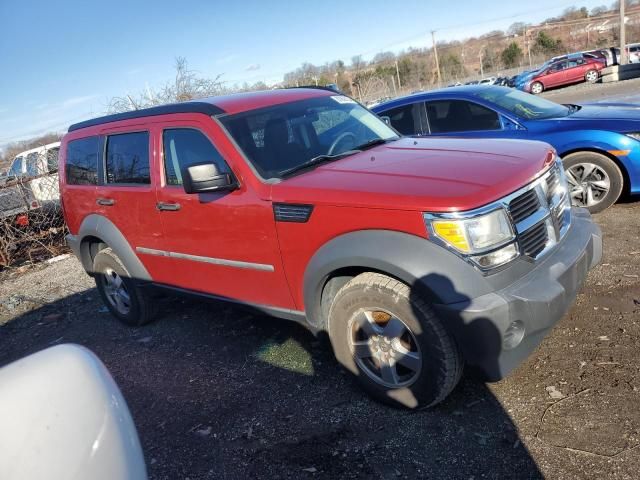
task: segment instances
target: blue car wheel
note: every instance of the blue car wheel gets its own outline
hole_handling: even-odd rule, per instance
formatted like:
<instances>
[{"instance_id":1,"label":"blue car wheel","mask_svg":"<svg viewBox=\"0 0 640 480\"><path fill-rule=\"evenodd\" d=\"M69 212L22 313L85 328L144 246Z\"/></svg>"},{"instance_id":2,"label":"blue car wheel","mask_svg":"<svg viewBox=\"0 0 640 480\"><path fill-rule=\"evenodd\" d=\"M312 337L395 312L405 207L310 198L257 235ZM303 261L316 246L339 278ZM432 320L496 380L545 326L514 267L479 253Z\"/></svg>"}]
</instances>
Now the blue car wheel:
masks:
<instances>
[{"instance_id":1,"label":"blue car wheel","mask_svg":"<svg viewBox=\"0 0 640 480\"><path fill-rule=\"evenodd\" d=\"M592 213L597 213L607 208L615 203L621 194L624 180L620 170L613 160L603 155L595 152L578 152L568 155L563 159L567 180L569 184L571 203L576 206L586 208Z\"/></svg>"}]
</instances>

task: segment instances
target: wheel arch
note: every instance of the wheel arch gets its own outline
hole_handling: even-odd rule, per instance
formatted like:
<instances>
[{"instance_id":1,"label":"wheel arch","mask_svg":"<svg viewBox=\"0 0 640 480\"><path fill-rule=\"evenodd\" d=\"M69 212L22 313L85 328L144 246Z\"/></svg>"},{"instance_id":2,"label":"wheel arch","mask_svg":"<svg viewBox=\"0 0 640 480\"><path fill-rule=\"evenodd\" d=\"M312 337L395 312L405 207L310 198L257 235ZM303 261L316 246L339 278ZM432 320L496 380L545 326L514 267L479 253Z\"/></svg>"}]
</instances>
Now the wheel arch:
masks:
<instances>
[{"instance_id":1,"label":"wheel arch","mask_svg":"<svg viewBox=\"0 0 640 480\"><path fill-rule=\"evenodd\" d=\"M384 230L366 230L342 235L331 240L318 250L309 262L305 271L303 285L303 296L307 320L313 329L320 331L325 329L330 302L340 288L352 278L363 272L374 272L383 274L407 284L411 288L416 289L429 301L435 303L450 303L467 301L473 297L488 293L491 289L474 268L453 254L421 237L406 233Z\"/></svg>"},{"instance_id":2,"label":"wheel arch","mask_svg":"<svg viewBox=\"0 0 640 480\"><path fill-rule=\"evenodd\" d=\"M120 259L134 279L145 281L151 281L151 277L122 232L108 219L101 215L93 214L86 217L83 221L79 229L77 237L79 242L79 258L85 270L91 275L93 275L93 260L98 252L102 249L107 247L111 248Z\"/></svg>"}]
</instances>

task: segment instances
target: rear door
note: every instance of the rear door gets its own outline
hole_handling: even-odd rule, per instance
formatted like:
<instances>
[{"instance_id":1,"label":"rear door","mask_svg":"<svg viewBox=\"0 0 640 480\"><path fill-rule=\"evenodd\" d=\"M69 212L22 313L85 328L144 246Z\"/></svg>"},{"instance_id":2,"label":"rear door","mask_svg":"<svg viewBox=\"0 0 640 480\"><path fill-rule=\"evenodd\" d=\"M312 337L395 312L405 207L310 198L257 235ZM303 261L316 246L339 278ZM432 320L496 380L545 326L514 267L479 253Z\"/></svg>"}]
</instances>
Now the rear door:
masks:
<instances>
[{"instance_id":1,"label":"rear door","mask_svg":"<svg viewBox=\"0 0 640 480\"><path fill-rule=\"evenodd\" d=\"M583 80L588 66L584 59L579 58L567 61L567 67L565 70L565 82L568 83L578 82Z\"/></svg>"},{"instance_id":2,"label":"rear door","mask_svg":"<svg viewBox=\"0 0 640 480\"><path fill-rule=\"evenodd\" d=\"M156 258L164 267L157 281L182 288L256 304L293 309L293 302L284 274L271 202L260 197L240 176L230 162L230 143L216 123L196 115L167 123L159 123L154 126L155 149L159 152L160 178L157 202L164 234L161 251L146 249L138 252L144 257ZM232 172L240 184L236 190L196 194L186 194L182 185L182 170L191 164L216 163L220 172Z\"/></svg>"},{"instance_id":3,"label":"rear door","mask_svg":"<svg viewBox=\"0 0 640 480\"><path fill-rule=\"evenodd\" d=\"M155 248L161 245L162 229L159 213L156 208L156 192L157 172L152 167L154 154L151 143L151 133L146 129L129 127L103 131L101 151L102 160L99 184L96 188L96 212L107 218L119 229L134 251L139 244ZM158 266L143 256L138 255L154 280L159 274Z\"/></svg>"}]
</instances>

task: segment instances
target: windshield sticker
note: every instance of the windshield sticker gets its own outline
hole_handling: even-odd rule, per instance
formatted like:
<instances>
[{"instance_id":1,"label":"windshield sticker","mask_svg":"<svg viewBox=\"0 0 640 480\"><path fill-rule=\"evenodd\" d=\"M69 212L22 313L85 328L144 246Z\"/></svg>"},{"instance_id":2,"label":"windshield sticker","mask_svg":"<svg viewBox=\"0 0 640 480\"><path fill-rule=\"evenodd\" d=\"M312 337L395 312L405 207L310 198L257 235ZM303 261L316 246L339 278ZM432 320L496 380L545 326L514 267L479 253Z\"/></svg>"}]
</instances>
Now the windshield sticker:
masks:
<instances>
[{"instance_id":1,"label":"windshield sticker","mask_svg":"<svg viewBox=\"0 0 640 480\"><path fill-rule=\"evenodd\" d=\"M336 95L338 96L331 96L332 99L338 103L343 104L355 104L356 102L352 99L348 97L340 95Z\"/></svg>"}]
</instances>

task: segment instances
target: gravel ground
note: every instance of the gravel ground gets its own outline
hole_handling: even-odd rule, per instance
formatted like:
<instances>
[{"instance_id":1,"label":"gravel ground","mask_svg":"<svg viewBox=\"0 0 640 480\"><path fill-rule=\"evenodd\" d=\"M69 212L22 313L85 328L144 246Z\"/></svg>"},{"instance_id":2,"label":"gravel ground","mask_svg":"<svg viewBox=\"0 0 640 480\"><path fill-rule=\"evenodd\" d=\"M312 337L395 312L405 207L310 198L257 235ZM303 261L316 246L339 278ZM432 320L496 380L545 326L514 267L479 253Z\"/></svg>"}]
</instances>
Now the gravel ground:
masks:
<instances>
[{"instance_id":1,"label":"gravel ground","mask_svg":"<svg viewBox=\"0 0 640 480\"><path fill-rule=\"evenodd\" d=\"M151 479L268 478L525 478L636 479L640 470L639 350L640 346L640 203L622 203L595 217L605 233L604 262L591 272L575 305L531 357L505 380L488 386L467 375L449 398L432 410L406 413L369 401L351 378L339 369L326 345L295 324L254 315L228 305L173 298L163 300L161 319L143 328L127 328L110 317L101 304L92 282L73 258L0 274L0 366L54 344L69 342L85 345L101 357L120 386L136 421ZM625 81L613 88L603 84L547 93L553 100L578 102L625 94L616 89L626 83L627 98L637 94L639 82Z\"/></svg>"},{"instance_id":2,"label":"gravel ground","mask_svg":"<svg viewBox=\"0 0 640 480\"><path fill-rule=\"evenodd\" d=\"M253 315L226 305L182 299L163 299L163 317L145 328L125 328L106 313L91 282L74 258L0 276L0 366L56 343L73 342L87 346L102 358L123 391L138 427L151 479L264 478L542 478L636 478L640 465L640 415L638 386L640 334L640 253L638 204L622 203L595 218L605 231L605 262L591 272L575 306L529 359L504 381L488 386L466 375L449 399L435 409L414 413L392 409L370 401L338 367L326 345L295 324Z\"/></svg>"},{"instance_id":3,"label":"gravel ground","mask_svg":"<svg viewBox=\"0 0 640 480\"><path fill-rule=\"evenodd\" d=\"M554 89L543 93L542 96L558 103L591 103L610 102L633 103L640 104L640 78L628 80L619 82L590 84L584 83L568 87Z\"/></svg>"}]
</instances>

